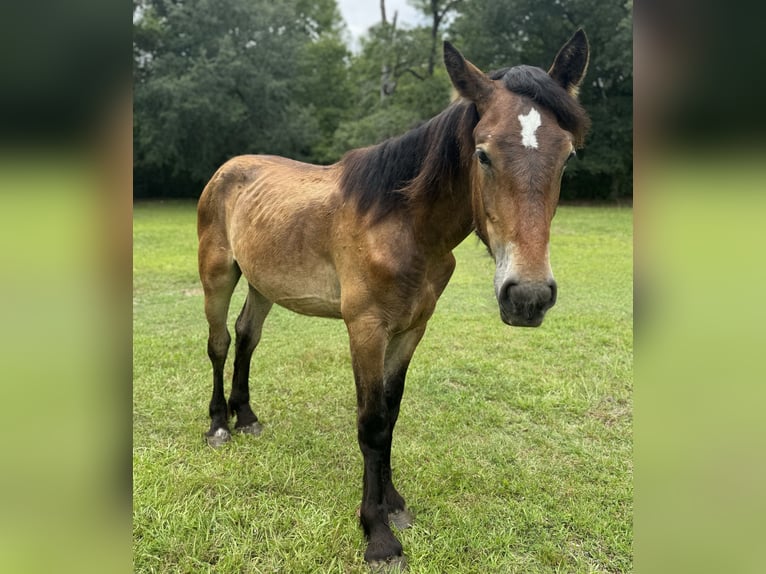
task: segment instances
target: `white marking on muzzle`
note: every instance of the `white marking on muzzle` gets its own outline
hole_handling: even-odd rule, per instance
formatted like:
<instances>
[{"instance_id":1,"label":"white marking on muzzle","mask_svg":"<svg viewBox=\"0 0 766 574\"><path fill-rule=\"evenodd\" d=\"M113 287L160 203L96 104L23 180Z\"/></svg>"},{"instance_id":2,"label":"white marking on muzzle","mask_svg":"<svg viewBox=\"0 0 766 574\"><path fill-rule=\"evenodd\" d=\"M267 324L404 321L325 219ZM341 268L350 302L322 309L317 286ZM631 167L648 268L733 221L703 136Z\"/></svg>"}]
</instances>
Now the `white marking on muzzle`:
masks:
<instances>
[{"instance_id":1,"label":"white marking on muzzle","mask_svg":"<svg viewBox=\"0 0 766 574\"><path fill-rule=\"evenodd\" d=\"M505 244L501 244L494 250L494 254L496 263L496 269L494 279L495 295L499 298L502 288L507 279L517 280L517 271L514 264L514 252L515 248L513 243L509 243Z\"/></svg>"},{"instance_id":2,"label":"white marking on muzzle","mask_svg":"<svg viewBox=\"0 0 766 574\"><path fill-rule=\"evenodd\" d=\"M494 280L494 284L496 296L500 295L501 291L507 280L518 282L523 280L524 271L519 266L515 260L517 256L516 247L512 242L502 244L497 244L493 249L496 265ZM549 245L546 248L546 255L544 277L548 281L553 280L553 275L549 261Z\"/></svg>"},{"instance_id":3,"label":"white marking on muzzle","mask_svg":"<svg viewBox=\"0 0 766 574\"><path fill-rule=\"evenodd\" d=\"M526 115L519 115L518 118L522 127L521 136L522 134L522 144L527 148L538 149L538 142L536 136L536 131L541 125L541 117L538 111L533 106Z\"/></svg>"}]
</instances>

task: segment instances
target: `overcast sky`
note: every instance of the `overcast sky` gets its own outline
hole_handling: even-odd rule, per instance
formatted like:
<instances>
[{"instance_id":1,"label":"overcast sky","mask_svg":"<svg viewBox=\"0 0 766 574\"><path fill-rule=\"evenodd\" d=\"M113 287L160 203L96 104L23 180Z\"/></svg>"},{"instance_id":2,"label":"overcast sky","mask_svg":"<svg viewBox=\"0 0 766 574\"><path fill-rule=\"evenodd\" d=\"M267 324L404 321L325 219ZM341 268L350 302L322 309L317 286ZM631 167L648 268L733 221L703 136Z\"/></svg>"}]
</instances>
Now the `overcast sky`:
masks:
<instances>
[{"instance_id":1,"label":"overcast sky","mask_svg":"<svg viewBox=\"0 0 766 574\"><path fill-rule=\"evenodd\" d=\"M374 24L380 22L380 0L337 0L339 9L351 36L351 49L358 50L358 38L365 34L368 28ZM424 23L424 18L405 0L385 0L386 12L389 22L393 19L394 11L398 12L398 24L411 26Z\"/></svg>"}]
</instances>

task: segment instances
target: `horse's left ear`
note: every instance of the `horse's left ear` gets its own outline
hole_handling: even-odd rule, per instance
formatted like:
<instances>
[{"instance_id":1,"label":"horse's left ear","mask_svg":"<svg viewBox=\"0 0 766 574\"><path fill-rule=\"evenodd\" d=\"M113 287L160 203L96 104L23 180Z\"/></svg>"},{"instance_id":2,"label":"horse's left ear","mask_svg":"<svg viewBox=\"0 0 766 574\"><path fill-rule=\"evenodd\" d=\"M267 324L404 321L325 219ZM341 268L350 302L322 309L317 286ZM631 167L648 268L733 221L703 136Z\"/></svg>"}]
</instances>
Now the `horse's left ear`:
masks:
<instances>
[{"instance_id":1,"label":"horse's left ear","mask_svg":"<svg viewBox=\"0 0 766 574\"><path fill-rule=\"evenodd\" d=\"M559 51L548 73L556 81L569 92L572 97L577 97L581 83L587 70L589 59L589 45L588 40L582 28L580 28Z\"/></svg>"}]
</instances>

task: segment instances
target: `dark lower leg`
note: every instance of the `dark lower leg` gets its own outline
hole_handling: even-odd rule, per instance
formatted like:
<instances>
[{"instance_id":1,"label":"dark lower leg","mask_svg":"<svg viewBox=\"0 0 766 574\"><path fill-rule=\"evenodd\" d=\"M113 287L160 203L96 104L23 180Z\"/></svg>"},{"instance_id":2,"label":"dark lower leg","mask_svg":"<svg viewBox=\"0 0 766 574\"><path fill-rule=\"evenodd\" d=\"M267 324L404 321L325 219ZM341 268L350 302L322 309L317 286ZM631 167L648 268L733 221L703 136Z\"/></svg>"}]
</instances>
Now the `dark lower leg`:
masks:
<instances>
[{"instance_id":1,"label":"dark lower leg","mask_svg":"<svg viewBox=\"0 0 766 574\"><path fill-rule=\"evenodd\" d=\"M238 267L228 256L223 245L212 240L200 239L200 276L205 294L205 313L209 327L208 346L208 353L213 369L213 392L209 407L211 422L210 428L206 434L208 444L218 447L230 438L228 427L228 411L224 391L224 367L231 339L227 326L227 316L231 296L241 273Z\"/></svg>"},{"instance_id":2,"label":"dark lower leg","mask_svg":"<svg viewBox=\"0 0 766 574\"><path fill-rule=\"evenodd\" d=\"M236 418L235 428L247 427L255 423L259 420L250 406L249 381L250 360L252 355L252 348L248 353L245 347L246 343L241 343L238 337L237 342L232 387L232 391L228 403L230 411Z\"/></svg>"},{"instance_id":3,"label":"dark lower leg","mask_svg":"<svg viewBox=\"0 0 766 574\"><path fill-rule=\"evenodd\" d=\"M347 320L351 349L352 362L357 394L357 422L358 440L364 462L363 493L360 511L360 522L368 541L364 559L370 563L395 561L401 564L403 552L401 543L394 536L389 525L389 511L386 495L391 479L390 454L393 425L386 395L386 377L384 371L386 348L389 341L388 334L376 316L366 316L352 322Z\"/></svg>"},{"instance_id":4,"label":"dark lower leg","mask_svg":"<svg viewBox=\"0 0 766 574\"><path fill-rule=\"evenodd\" d=\"M260 428L257 417L253 411L250 404L249 382L250 368L252 355L260 340L263 324L272 304L250 285L248 296L236 323L236 341L232 390L228 403L230 413L237 417L235 428L258 434Z\"/></svg>"},{"instance_id":5,"label":"dark lower leg","mask_svg":"<svg viewBox=\"0 0 766 574\"><path fill-rule=\"evenodd\" d=\"M397 422L404 388L404 383L408 366L406 363L392 376L386 381L385 390L385 400L390 422L391 433L393 436L393 430ZM388 446L384 453L384 463L389 470L387 480L384 484L384 498L387 505L389 513L395 513L405 510L406 505L404 499L399 493L393 485L391 467L391 441L389 441Z\"/></svg>"},{"instance_id":6,"label":"dark lower leg","mask_svg":"<svg viewBox=\"0 0 766 574\"><path fill-rule=\"evenodd\" d=\"M414 352L425 331L425 325L398 335L390 343L387 348L385 360L385 390L384 395L386 406L389 416L392 434L398 419L408 367ZM384 487L384 496L388 509L390 522L398 528L403 529L413 525L414 517L407 508L405 501L394 485L390 473L389 478ZM390 446L385 454L386 465L391 468L390 459L391 451Z\"/></svg>"},{"instance_id":7,"label":"dark lower leg","mask_svg":"<svg viewBox=\"0 0 766 574\"><path fill-rule=\"evenodd\" d=\"M210 429L206 432L206 437L219 437L223 443L228 437L228 414L224 391L224 367L230 339L228 332L216 336L211 334L208 343L208 353L213 369L213 392L209 407L209 413L211 420Z\"/></svg>"},{"instance_id":8,"label":"dark lower leg","mask_svg":"<svg viewBox=\"0 0 766 574\"><path fill-rule=\"evenodd\" d=\"M389 507L386 499L387 489L391 482L391 470L386 458L390 457L391 430L384 414L359 417L359 443L364 459L364 476L363 497L360 512L360 521L368 541L368 545L364 559L369 562L383 561L403 555L401 543L395 538L389 526Z\"/></svg>"}]
</instances>

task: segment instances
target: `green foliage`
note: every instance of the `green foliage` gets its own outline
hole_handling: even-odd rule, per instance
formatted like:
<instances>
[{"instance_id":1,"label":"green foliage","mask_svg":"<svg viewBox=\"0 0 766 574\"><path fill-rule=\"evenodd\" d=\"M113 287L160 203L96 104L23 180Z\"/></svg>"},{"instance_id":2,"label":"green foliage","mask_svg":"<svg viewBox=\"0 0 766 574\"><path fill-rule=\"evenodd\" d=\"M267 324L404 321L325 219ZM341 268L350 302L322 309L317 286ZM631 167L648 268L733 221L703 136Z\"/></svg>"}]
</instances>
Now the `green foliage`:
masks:
<instances>
[{"instance_id":1,"label":"green foliage","mask_svg":"<svg viewBox=\"0 0 766 574\"><path fill-rule=\"evenodd\" d=\"M349 85L347 71L348 51L336 36L325 35L310 43L304 44L301 54L294 67L300 79L296 88L296 96L304 108L311 111L311 124L315 122L317 131L311 137L307 136L305 142L313 144L311 148L303 150L302 159L322 163L331 163L338 158L332 151L334 133L345 115L348 102ZM297 157L294 153L286 153L291 157Z\"/></svg>"},{"instance_id":2,"label":"green foliage","mask_svg":"<svg viewBox=\"0 0 766 574\"><path fill-rule=\"evenodd\" d=\"M333 163L351 148L370 145L406 131L440 112L449 103L450 85L441 60L441 38L447 33L470 60L486 70L522 63L548 67L560 46L579 25L585 28L591 43L591 65L580 96L594 123L579 161L572 162L564 176L562 199L614 199L632 195L632 1L608 3L598 0L508 0L500 3L493 0L412 0L432 24L414 28L392 18L373 26L362 40L361 52L352 56L341 39L344 25L334 0L184 0L144 0L134 3L134 179L136 196L197 196L216 168L229 157L245 153L271 153L317 163Z\"/></svg>"},{"instance_id":3,"label":"green foliage","mask_svg":"<svg viewBox=\"0 0 766 574\"><path fill-rule=\"evenodd\" d=\"M360 119L342 122L338 128L335 134L333 151L340 156L345 150L367 146L402 133L417 124L420 117L413 111L393 106L381 106Z\"/></svg>"},{"instance_id":4,"label":"green foliage","mask_svg":"<svg viewBox=\"0 0 766 574\"><path fill-rule=\"evenodd\" d=\"M334 150L339 156L348 149L370 145L403 133L434 116L444 109L449 102L450 84L443 66L435 70L432 76L427 76L427 51L421 49L419 59L409 47L418 44L417 38L422 38L422 30L398 31L396 42L391 46L379 32L379 27L372 29L360 55L354 58L349 70L350 84L356 86L354 105L349 111L347 119L340 124L334 138ZM382 62L388 63L391 71L389 94L381 97L381 72Z\"/></svg>"},{"instance_id":5,"label":"green foliage","mask_svg":"<svg viewBox=\"0 0 766 574\"><path fill-rule=\"evenodd\" d=\"M312 160L314 147L327 143L337 124L343 103L346 49L340 39L340 20L334 0L319 2L296 0L273 2L265 0L191 0L183 2L156 0L143 3L137 17L134 51L134 123L136 195L197 195L218 165L233 155L244 153L272 153Z\"/></svg>"},{"instance_id":6,"label":"green foliage","mask_svg":"<svg viewBox=\"0 0 766 574\"><path fill-rule=\"evenodd\" d=\"M381 23L369 29L367 37L363 39L361 53L353 59L349 71L351 84L357 87L355 104L349 112L348 118L339 126L335 139L335 151L340 153L351 148L374 144L412 128L438 114L449 102L450 84L443 67L431 67L432 51L431 30L426 27L411 28L390 22Z\"/></svg>"}]
</instances>

